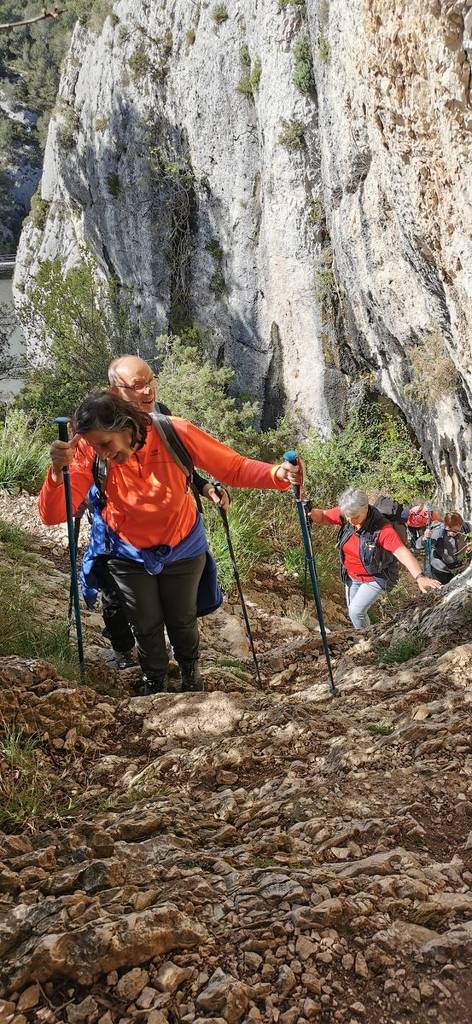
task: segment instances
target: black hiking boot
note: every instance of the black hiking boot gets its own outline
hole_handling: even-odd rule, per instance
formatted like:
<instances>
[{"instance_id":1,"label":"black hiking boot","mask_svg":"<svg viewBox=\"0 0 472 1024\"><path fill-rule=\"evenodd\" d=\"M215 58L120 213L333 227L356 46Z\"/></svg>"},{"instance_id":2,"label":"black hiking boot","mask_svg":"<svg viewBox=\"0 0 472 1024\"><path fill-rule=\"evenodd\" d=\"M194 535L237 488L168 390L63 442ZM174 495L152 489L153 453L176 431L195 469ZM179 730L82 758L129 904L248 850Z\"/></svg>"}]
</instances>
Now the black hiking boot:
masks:
<instances>
[{"instance_id":1,"label":"black hiking boot","mask_svg":"<svg viewBox=\"0 0 472 1024\"><path fill-rule=\"evenodd\" d=\"M198 659L197 660L179 662L180 667L182 684L182 692L192 692L203 691L203 682L200 671Z\"/></svg>"},{"instance_id":2,"label":"black hiking boot","mask_svg":"<svg viewBox=\"0 0 472 1024\"><path fill-rule=\"evenodd\" d=\"M141 676L140 683L140 688L139 695L152 695L166 692L167 682L167 673L163 673L152 676L144 674Z\"/></svg>"}]
</instances>

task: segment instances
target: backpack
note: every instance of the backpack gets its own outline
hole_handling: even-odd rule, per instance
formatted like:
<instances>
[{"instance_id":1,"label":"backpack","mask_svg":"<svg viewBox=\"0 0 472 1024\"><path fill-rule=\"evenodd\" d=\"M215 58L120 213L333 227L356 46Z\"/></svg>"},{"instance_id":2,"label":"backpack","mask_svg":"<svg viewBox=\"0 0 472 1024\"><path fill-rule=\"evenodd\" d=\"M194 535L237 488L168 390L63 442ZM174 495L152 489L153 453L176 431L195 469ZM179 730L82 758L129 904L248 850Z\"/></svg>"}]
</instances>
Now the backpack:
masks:
<instances>
[{"instance_id":1,"label":"backpack","mask_svg":"<svg viewBox=\"0 0 472 1024\"><path fill-rule=\"evenodd\" d=\"M404 509L403 505L395 499L384 495L379 495L374 506L377 510L394 528L403 543L406 544L408 535L406 526L402 516Z\"/></svg>"},{"instance_id":2,"label":"backpack","mask_svg":"<svg viewBox=\"0 0 472 1024\"><path fill-rule=\"evenodd\" d=\"M375 506L369 506L368 515L360 530L356 531L352 525L344 518L338 535L337 546L340 562L341 577L344 583L348 582L349 578L344 566L343 547L352 535L356 535L359 541L359 556L367 574L373 577L383 589L388 590L399 580L399 564L393 553L387 551L379 545L378 540L380 530L390 522Z\"/></svg>"},{"instance_id":3,"label":"backpack","mask_svg":"<svg viewBox=\"0 0 472 1024\"><path fill-rule=\"evenodd\" d=\"M190 487L194 495L199 512L202 512L200 497L193 482L194 468L192 457L178 435L168 415L160 412L152 412L151 417L154 428L176 464L186 476L187 484L187 491ZM105 490L109 467L107 460L101 458L96 454L93 461L92 468L93 479L98 492L100 509L103 510L106 504L106 497Z\"/></svg>"}]
</instances>

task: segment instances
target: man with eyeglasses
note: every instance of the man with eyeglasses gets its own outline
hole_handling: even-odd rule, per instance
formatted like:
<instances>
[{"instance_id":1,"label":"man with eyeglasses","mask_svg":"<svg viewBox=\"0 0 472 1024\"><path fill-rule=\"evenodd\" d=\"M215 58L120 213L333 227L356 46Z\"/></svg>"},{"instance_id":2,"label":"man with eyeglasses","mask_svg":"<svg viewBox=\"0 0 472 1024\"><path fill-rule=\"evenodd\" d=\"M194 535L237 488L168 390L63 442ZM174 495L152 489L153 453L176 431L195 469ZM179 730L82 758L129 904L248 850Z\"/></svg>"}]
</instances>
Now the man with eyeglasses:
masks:
<instances>
[{"instance_id":1,"label":"man with eyeglasses","mask_svg":"<svg viewBox=\"0 0 472 1024\"><path fill-rule=\"evenodd\" d=\"M171 416L170 408L157 401L157 381L149 364L139 357L132 355L124 355L113 360L108 369L108 377L112 392L131 404L140 411L150 414L155 411ZM107 559L103 558L95 573L101 584L102 610L105 626L104 634L111 642L116 664L123 669L132 666L135 641L127 616L122 596L107 567ZM211 483L194 470L193 481L197 493L227 510L230 504L229 493L223 487L220 497Z\"/></svg>"}]
</instances>

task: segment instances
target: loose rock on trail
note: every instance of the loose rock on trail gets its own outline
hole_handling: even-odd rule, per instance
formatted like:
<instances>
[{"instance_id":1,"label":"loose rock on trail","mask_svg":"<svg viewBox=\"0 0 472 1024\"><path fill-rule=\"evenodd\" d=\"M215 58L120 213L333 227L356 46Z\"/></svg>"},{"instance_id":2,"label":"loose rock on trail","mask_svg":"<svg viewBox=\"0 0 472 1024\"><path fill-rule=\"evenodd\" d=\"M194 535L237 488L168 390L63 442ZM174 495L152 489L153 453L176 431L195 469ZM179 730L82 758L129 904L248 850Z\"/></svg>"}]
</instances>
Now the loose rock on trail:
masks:
<instances>
[{"instance_id":1,"label":"loose rock on trail","mask_svg":"<svg viewBox=\"0 0 472 1024\"><path fill-rule=\"evenodd\" d=\"M472 576L469 572L438 597L422 601L411 611L408 628L420 631L428 643L422 654L402 664L379 665L378 649L405 635L405 620L396 619L360 636L328 617L339 698L329 699L319 635L301 621L295 590L281 573L272 590L251 588L251 610L261 657L265 689L256 688L236 607L231 604L204 626L205 693L131 697L133 670L118 674L104 661L98 616L88 621L94 664L104 667L93 687L67 680L43 660L0 658L0 718L4 735L31 739L30 778L42 780L43 813L14 826L3 815L0 836L0 1024L95 1024L239 1022L383 1024L402 1022L467 1024L472 1003L472 779L470 715L472 696ZM1 794L14 795L27 783L5 740L0 752ZM36 564L48 573L45 548Z\"/></svg>"}]
</instances>

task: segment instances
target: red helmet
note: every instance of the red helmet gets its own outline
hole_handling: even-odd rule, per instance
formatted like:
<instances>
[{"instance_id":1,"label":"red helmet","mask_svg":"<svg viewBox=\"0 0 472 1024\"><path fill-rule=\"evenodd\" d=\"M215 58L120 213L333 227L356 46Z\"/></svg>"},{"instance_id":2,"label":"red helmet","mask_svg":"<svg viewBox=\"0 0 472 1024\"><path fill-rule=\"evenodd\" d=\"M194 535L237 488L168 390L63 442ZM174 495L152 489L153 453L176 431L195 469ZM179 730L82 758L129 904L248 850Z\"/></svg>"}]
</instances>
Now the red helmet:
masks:
<instances>
[{"instance_id":1,"label":"red helmet","mask_svg":"<svg viewBox=\"0 0 472 1024\"><path fill-rule=\"evenodd\" d=\"M424 506L414 506L409 512L406 525L411 528L422 529L428 527L430 523L430 514Z\"/></svg>"}]
</instances>

